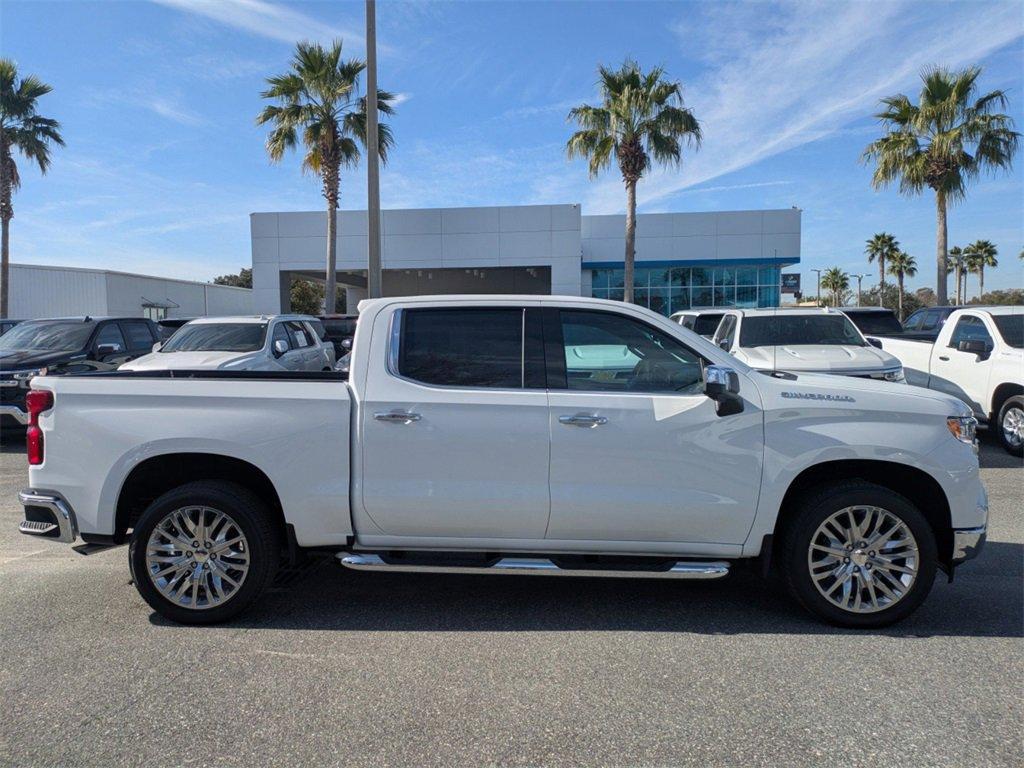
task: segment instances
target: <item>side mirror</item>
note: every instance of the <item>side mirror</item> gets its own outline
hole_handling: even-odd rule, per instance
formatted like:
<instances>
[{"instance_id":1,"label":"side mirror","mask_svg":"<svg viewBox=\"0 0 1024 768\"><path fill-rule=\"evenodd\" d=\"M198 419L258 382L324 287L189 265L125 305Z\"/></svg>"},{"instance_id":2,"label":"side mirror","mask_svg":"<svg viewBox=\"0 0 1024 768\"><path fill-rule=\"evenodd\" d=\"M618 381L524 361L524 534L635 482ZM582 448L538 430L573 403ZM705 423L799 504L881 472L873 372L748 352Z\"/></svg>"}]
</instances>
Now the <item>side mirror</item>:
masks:
<instances>
[{"instance_id":1,"label":"side mirror","mask_svg":"<svg viewBox=\"0 0 1024 768\"><path fill-rule=\"evenodd\" d=\"M882 350L883 346L882 342L879 338L868 337L867 340L871 345Z\"/></svg>"},{"instance_id":2,"label":"side mirror","mask_svg":"<svg viewBox=\"0 0 1024 768\"><path fill-rule=\"evenodd\" d=\"M97 346L96 351L96 355L99 357L104 357L122 352L123 351L120 345L116 344L102 344Z\"/></svg>"},{"instance_id":3,"label":"side mirror","mask_svg":"<svg viewBox=\"0 0 1024 768\"><path fill-rule=\"evenodd\" d=\"M977 355L979 359L983 360L989 358L989 350L987 345L983 340L977 339L959 341L958 351Z\"/></svg>"},{"instance_id":4,"label":"side mirror","mask_svg":"<svg viewBox=\"0 0 1024 768\"><path fill-rule=\"evenodd\" d=\"M151 351L154 353L159 352L163 345L162 342L157 342L152 345Z\"/></svg>"},{"instance_id":5,"label":"side mirror","mask_svg":"<svg viewBox=\"0 0 1024 768\"><path fill-rule=\"evenodd\" d=\"M705 395L716 402L716 411L719 416L725 416L740 413L743 409L743 400L739 395L740 387L738 374L731 368L723 366L711 365L705 368Z\"/></svg>"},{"instance_id":6,"label":"side mirror","mask_svg":"<svg viewBox=\"0 0 1024 768\"><path fill-rule=\"evenodd\" d=\"M281 339L274 341L273 346L273 353L275 357L280 357L288 352L289 348L287 342Z\"/></svg>"},{"instance_id":7,"label":"side mirror","mask_svg":"<svg viewBox=\"0 0 1024 768\"><path fill-rule=\"evenodd\" d=\"M352 338L344 338L340 343L341 348L347 350L351 350L352 346Z\"/></svg>"},{"instance_id":8,"label":"side mirror","mask_svg":"<svg viewBox=\"0 0 1024 768\"><path fill-rule=\"evenodd\" d=\"M718 346L723 350L728 352L731 345L729 339L723 339L718 342Z\"/></svg>"}]
</instances>

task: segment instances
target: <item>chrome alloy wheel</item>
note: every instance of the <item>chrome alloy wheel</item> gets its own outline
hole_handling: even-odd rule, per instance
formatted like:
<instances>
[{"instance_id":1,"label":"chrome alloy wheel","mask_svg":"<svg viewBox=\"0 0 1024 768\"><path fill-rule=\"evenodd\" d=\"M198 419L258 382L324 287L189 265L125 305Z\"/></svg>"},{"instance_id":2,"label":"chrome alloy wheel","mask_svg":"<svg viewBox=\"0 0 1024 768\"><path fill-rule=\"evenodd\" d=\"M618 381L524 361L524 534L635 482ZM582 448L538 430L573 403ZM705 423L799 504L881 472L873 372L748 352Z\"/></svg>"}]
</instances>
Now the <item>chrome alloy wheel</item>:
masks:
<instances>
[{"instance_id":1,"label":"chrome alloy wheel","mask_svg":"<svg viewBox=\"0 0 1024 768\"><path fill-rule=\"evenodd\" d=\"M223 512L205 506L188 506L169 512L155 527L146 545L146 571L151 582L168 601L183 607L196 610L209 609L223 604L236 594L244 582L250 568L249 547L246 537L234 520Z\"/></svg>"},{"instance_id":2,"label":"chrome alloy wheel","mask_svg":"<svg viewBox=\"0 0 1024 768\"><path fill-rule=\"evenodd\" d=\"M843 610L854 613L874 613L891 607L908 594L916 579L919 567L918 544L908 526L899 518L882 508L870 506L851 506L840 510L825 520L815 531L808 550L808 565L814 586L829 601Z\"/></svg>"},{"instance_id":3,"label":"chrome alloy wheel","mask_svg":"<svg viewBox=\"0 0 1024 768\"><path fill-rule=\"evenodd\" d=\"M1024 444L1024 410L1018 407L1011 407L1006 410L1003 418L1001 426L1006 443L1015 448L1019 447Z\"/></svg>"}]
</instances>

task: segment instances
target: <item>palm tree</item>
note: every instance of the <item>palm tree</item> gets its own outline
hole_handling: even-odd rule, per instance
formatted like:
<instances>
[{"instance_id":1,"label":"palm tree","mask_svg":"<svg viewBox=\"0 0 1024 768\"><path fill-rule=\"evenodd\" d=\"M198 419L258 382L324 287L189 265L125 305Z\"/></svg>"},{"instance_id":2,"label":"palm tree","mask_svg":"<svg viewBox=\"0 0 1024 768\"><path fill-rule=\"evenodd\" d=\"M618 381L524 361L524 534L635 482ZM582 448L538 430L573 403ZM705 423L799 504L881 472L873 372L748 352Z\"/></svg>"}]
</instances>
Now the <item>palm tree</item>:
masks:
<instances>
[{"instance_id":1,"label":"palm tree","mask_svg":"<svg viewBox=\"0 0 1024 768\"><path fill-rule=\"evenodd\" d=\"M880 280L879 285L879 306L882 306L882 297L884 293L886 268L886 260L899 250L899 244L895 237L888 233L882 232L876 234L866 242L865 250L870 264L877 259Z\"/></svg>"},{"instance_id":2,"label":"palm tree","mask_svg":"<svg viewBox=\"0 0 1024 768\"><path fill-rule=\"evenodd\" d=\"M821 280L821 285L832 293L832 303L833 307L839 307L842 303L843 297L849 288L849 276L840 267L834 266L823 273Z\"/></svg>"},{"instance_id":3,"label":"palm tree","mask_svg":"<svg viewBox=\"0 0 1024 768\"><path fill-rule=\"evenodd\" d=\"M567 117L580 127L568 140L566 150L569 158L579 157L588 159L589 175L593 178L615 158L625 186L627 195L624 270L624 301L633 302L637 183L654 161L664 165L678 166L681 161L683 143L699 149L703 131L697 119L684 105L680 83L664 79L664 69L658 66L645 74L636 62L628 60L616 71L601 66L598 70L602 101L599 106L583 105L572 109Z\"/></svg>"},{"instance_id":4,"label":"palm tree","mask_svg":"<svg viewBox=\"0 0 1024 768\"><path fill-rule=\"evenodd\" d=\"M20 176L14 157L15 150L27 160L36 164L44 175L50 166L50 144L64 145L58 121L37 115L37 100L53 89L31 74L19 80L16 65L12 59L0 58L0 225L2 232L0 247L0 318L8 317L9 301L9 244L10 222L13 217L13 192L20 187Z\"/></svg>"},{"instance_id":5,"label":"palm tree","mask_svg":"<svg viewBox=\"0 0 1024 768\"><path fill-rule=\"evenodd\" d=\"M882 188L898 180L901 193L917 194L929 187L935 194L937 218L937 303L947 304L947 204L965 198L968 183L984 172L1010 168L1020 135L1013 130L1014 122L1008 115L994 112L995 107L1006 108L1007 102L1004 92L999 89L977 96L977 80L982 71L977 66L955 72L942 68L933 68L922 73L923 86L916 105L906 95L898 94L882 100L884 110L876 115L886 130L885 134L866 148L862 159L876 163L872 181L874 188Z\"/></svg>"},{"instance_id":6,"label":"palm tree","mask_svg":"<svg viewBox=\"0 0 1024 768\"><path fill-rule=\"evenodd\" d=\"M961 304L961 285L966 263L963 251L958 245L949 250L948 257L948 264L952 266L954 272L956 292L955 302L956 306Z\"/></svg>"},{"instance_id":7,"label":"palm tree","mask_svg":"<svg viewBox=\"0 0 1024 768\"><path fill-rule=\"evenodd\" d=\"M268 89L261 93L262 98L276 100L277 104L265 107L256 118L258 126L269 123L273 126L266 141L266 147L272 161L279 162L288 150L296 147L300 137L305 151L301 167L319 176L322 182L322 193L327 202L327 253L325 303L329 311L333 311L336 289L337 210L340 194L340 168L357 164L361 150L366 148L367 105L365 97L359 95L359 77L367 65L360 59L341 60L342 42L336 39L328 49L316 43L301 42L297 44L290 71L267 79ZM380 121L378 125L379 156L386 163L388 150L394 145L390 126ZM394 94L378 89L378 112L388 115L394 114Z\"/></svg>"},{"instance_id":8,"label":"palm tree","mask_svg":"<svg viewBox=\"0 0 1024 768\"><path fill-rule=\"evenodd\" d=\"M994 267L998 266L997 256L999 252L993 242L986 240L978 240L968 246L964 251L965 258L971 272L979 275L979 299L984 293L984 271L986 267Z\"/></svg>"},{"instance_id":9,"label":"palm tree","mask_svg":"<svg viewBox=\"0 0 1024 768\"><path fill-rule=\"evenodd\" d=\"M897 278L898 294L899 320L902 322L904 318L904 312L903 308L904 298L904 278L916 276L917 270L916 260L912 256L901 250L890 256L888 269L890 274Z\"/></svg>"}]
</instances>

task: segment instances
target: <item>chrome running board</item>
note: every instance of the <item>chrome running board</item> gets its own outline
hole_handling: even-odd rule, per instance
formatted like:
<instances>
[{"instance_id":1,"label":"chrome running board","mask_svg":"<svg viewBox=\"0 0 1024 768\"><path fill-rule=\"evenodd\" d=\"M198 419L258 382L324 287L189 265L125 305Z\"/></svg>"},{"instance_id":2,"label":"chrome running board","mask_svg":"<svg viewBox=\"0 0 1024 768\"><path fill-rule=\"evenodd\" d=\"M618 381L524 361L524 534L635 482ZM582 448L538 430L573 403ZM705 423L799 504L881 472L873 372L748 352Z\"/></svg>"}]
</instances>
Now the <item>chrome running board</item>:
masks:
<instances>
[{"instance_id":1,"label":"chrome running board","mask_svg":"<svg viewBox=\"0 0 1024 768\"><path fill-rule=\"evenodd\" d=\"M546 575L588 577L623 578L717 579L726 576L729 571L729 563L723 561L703 562L677 561L669 569L657 570L561 568L549 559L541 558L503 558L489 566L477 566L434 564L388 563L377 555L348 553L342 552L336 556L345 568L362 571L473 574Z\"/></svg>"}]
</instances>

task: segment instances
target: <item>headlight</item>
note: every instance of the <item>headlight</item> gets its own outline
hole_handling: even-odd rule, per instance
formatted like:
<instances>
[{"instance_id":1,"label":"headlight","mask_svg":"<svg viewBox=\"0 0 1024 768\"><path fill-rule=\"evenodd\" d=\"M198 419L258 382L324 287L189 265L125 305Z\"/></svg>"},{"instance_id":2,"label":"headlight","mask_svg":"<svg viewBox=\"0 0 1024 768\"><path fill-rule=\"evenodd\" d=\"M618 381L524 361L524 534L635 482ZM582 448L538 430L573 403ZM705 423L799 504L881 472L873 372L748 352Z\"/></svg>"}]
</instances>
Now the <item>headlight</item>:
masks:
<instances>
[{"instance_id":1,"label":"headlight","mask_svg":"<svg viewBox=\"0 0 1024 768\"><path fill-rule=\"evenodd\" d=\"M901 382L905 381L905 375L902 366L896 369L884 372L883 376L886 381L895 382Z\"/></svg>"},{"instance_id":2,"label":"headlight","mask_svg":"<svg viewBox=\"0 0 1024 768\"><path fill-rule=\"evenodd\" d=\"M967 444L973 445L975 440L977 423L977 420L972 416L947 417L947 427L952 435L957 439Z\"/></svg>"}]
</instances>

